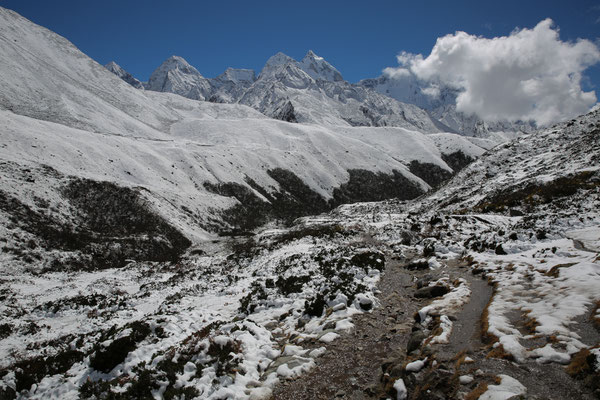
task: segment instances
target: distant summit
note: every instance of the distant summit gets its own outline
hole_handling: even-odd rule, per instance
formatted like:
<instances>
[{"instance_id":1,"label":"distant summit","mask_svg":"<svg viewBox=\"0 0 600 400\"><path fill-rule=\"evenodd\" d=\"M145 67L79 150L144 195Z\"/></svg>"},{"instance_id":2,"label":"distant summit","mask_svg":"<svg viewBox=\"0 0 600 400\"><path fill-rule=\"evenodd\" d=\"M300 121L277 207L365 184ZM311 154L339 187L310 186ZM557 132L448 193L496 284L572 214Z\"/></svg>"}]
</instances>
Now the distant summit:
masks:
<instances>
[{"instance_id":1,"label":"distant summit","mask_svg":"<svg viewBox=\"0 0 600 400\"><path fill-rule=\"evenodd\" d=\"M171 56L166 60L152 73L146 86L148 90L163 92L169 92L181 95L188 98L196 100L207 100L210 95L211 89L210 84L207 79L203 77L197 69L192 66L184 59L178 56Z\"/></svg>"},{"instance_id":2,"label":"distant summit","mask_svg":"<svg viewBox=\"0 0 600 400\"><path fill-rule=\"evenodd\" d=\"M252 83L256 80L256 75L254 70L248 69L243 69L227 68L227 70L217 77L215 80L224 81L229 81L237 83L243 82Z\"/></svg>"},{"instance_id":3,"label":"distant summit","mask_svg":"<svg viewBox=\"0 0 600 400\"><path fill-rule=\"evenodd\" d=\"M300 63L300 67L315 80L320 79L335 82L340 82L344 80L340 72L323 58L318 56L310 49Z\"/></svg>"},{"instance_id":4,"label":"distant summit","mask_svg":"<svg viewBox=\"0 0 600 400\"><path fill-rule=\"evenodd\" d=\"M294 59L281 52L279 52L269 58L262 69L259 77L261 77L275 69L280 66L292 63L297 63Z\"/></svg>"},{"instance_id":5,"label":"distant summit","mask_svg":"<svg viewBox=\"0 0 600 400\"><path fill-rule=\"evenodd\" d=\"M105 65L107 69L132 86L139 89L144 89L142 82L141 82L128 72L125 70L115 62L112 61Z\"/></svg>"}]
</instances>

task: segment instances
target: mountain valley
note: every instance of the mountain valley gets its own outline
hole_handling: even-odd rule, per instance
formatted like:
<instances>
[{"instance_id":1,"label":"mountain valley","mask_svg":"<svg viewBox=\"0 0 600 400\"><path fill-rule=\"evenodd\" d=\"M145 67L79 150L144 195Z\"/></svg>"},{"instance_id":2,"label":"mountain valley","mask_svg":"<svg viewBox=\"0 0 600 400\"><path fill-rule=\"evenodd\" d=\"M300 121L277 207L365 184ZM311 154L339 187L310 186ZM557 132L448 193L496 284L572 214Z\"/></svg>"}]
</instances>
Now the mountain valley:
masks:
<instances>
[{"instance_id":1,"label":"mountain valley","mask_svg":"<svg viewBox=\"0 0 600 400\"><path fill-rule=\"evenodd\" d=\"M231 68L209 79L179 56L170 57L143 83L114 62L103 67L62 37L7 9L0 8L0 379L0 399L388 399L599 399L600 393L600 109L545 128L529 122L488 122L455 111L456 90L446 87L435 101L423 91L427 86L414 78L399 82L385 76L349 84L333 66L310 50L300 62L278 52L259 71Z\"/></svg>"}]
</instances>

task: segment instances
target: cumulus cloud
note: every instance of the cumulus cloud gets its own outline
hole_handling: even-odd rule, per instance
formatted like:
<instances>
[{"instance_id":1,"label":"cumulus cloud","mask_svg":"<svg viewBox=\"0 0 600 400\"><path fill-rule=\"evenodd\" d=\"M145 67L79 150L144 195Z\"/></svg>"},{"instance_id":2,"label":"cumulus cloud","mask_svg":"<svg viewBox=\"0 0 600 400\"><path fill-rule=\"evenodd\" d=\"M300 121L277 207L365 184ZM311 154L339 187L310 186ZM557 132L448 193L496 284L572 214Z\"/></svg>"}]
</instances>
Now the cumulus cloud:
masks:
<instances>
[{"instance_id":1,"label":"cumulus cloud","mask_svg":"<svg viewBox=\"0 0 600 400\"><path fill-rule=\"evenodd\" d=\"M422 80L440 83L460 90L456 100L457 110L470 114L475 114L487 121L510 120L535 121L539 126L570 118L586 112L596 103L595 91L584 92L581 87L582 74L585 69L600 61L600 51L596 45L587 39L574 42L560 41L558 28L554 28L552 20L545 19L532 29L515 30L508 36L489 39L460 32L439 38L428 57L403 52L398 56L399 68L386 68L385 74L392 77L395 71L402 76L408 70Z\"/></svg>"},{"instance_id":2,"label":"cumulus cloud","mask_svg":"<svg viewBox=\"0 0 600 400\"><path fill-rule=\"evenodd\" d=\"M441 93L440 89L438 85L433 84L420 90L422 93L433 98L439 98Z\"/></svg>"},{"instance_id":3,"label":"cumulus cloud","mask_svg":"<svg viewBox=\"0 0 600 400\"><path fill-rule=\"evenodd\" d=\"M383 73L388 76L394 79L401 79L405 77L408 77L412 75L409 69L400 67L398 68L388 67L383 70Z\"/></svg>"}]
</instances>

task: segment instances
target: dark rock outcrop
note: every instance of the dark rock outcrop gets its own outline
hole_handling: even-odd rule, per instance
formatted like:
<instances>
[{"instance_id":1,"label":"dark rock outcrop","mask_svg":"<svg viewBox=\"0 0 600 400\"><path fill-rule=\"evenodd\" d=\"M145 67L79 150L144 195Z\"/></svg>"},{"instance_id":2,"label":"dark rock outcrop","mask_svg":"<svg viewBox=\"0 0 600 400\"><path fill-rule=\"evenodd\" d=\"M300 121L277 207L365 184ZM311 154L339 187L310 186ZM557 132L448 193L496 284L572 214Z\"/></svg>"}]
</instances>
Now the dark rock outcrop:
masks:
<instances>
[{"instance_id":1,"label":"dark rock outcrop","mask_svg":"<svg viewBox=\"0 0 600 400\"><path fill-rule=\"evenodd\" d=\"M68 269L84 269L89 270L124 266L128 260L149 261L176 261L191 243L184 235L153 211L136 189L121 187L109 182L102 182L76 178L68 182L60 192L71 208L68 219L43 207L35 208L6 193L0 191L0 210L7 213L13 225L35 236L37 240L30 240L29 247L36 247L38 243L47 250L58 250L75 253L69 260L56 259L47 267L53 270Z\"/></svg>"}]
</instances>

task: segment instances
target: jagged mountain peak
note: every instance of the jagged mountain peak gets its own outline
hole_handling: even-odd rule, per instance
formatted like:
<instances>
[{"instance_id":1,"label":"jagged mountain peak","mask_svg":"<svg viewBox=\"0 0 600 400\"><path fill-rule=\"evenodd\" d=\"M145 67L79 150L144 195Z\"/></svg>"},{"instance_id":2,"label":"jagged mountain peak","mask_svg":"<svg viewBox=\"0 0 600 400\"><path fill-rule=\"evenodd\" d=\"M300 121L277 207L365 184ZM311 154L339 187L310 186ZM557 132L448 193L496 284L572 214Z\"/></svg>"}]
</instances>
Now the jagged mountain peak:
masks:
<instances>
[{"instance_id":1,"label":"jagged mountain peak","mask_svg":"<svg viewBox=\"0 0 600 400\"><path fill-rule=\"evenodd\" d=\"M297 61L294 59L281 52L279 52L269 58L261 71L260 75L263 76L283 65L292 64L297 64Z\"/></svg>"},{"instance_id":2,"label":"jagged mountain peak","mask_svg":"<svg viewBox=\"0 0 600 400\"><path fill-rule=\"evenodd\" d=\"M317 55L311 50L309 50L303 59L299 63L300 67L315 80L320 79L335 82L340 82L344 80L340 72L323 58Z\"/></svg>"},{"instance_id":3,"label":"jagged mountain peak","mask_svg":"<svg viewBox=\"0 0 600 400\"><path fill-rule=\"evenodd\" d=\"M237 83L241 82L250 83L254 82L256 79L256 75L254 70L250 69L239 69L228 67L221 75L217 76L216 80L223 81L231 81Z\"/></svg>"},{"instance_id":4,"label":"jagged mountain peak","mask_svg":"<svg viewBox=\"0 0 600 400\"><path fill-rule=\"evenodd\" d=\"M114 61L111 61L105 65L105 69L106 68L112 72L116 72L124 70Z\"/></svg>"},{"instance_id":5,"label":"jagged mountain peak","mask_svg":"<svg viewBox=\"0 0 600 400\"><path fill-rule=\"evenodd\" d=\"M209 80L203 77L197 69L192 66L182 57L173 55L163 62L152 74L146 86L147 89L155 91L175 93L196 100L205 100L209 95L211 90Z\"/></svg>"},{"instance_id":6,"label":"jagged mountain peak","mask_svg":"<svg viewBox=\"0 0 600 400\"><path fill-rule=\"evenodd\" d=\"M313 50L308 50L307 55L306 53L305 58L309 57L314 58L322 59L323 58L315 54Z\"/></svg>"},{"instance_id":7,"label":"jagged mountain peak","mask_svg":"<svg viewBox=\"0 0 600 400\"><path fill-rule=\"evenodd\" d=\"M272 66L281 65L289 62L293 62L297 61L282 52L279 52L269 58L266 63L265 66L270 65L268 66Z\"/></svg>"},{"instance_id":8,"label":"jagged mountain peak","mask_svg":"<svg viewBox=\"0 0 600 400\"><path fill-rule=\"evenodd\" d=\"M195 75L202 76L199 71L188 63L183 57L173 55L165 60L153 73L153 75L158 72L158 73L162 73L174 70L178 70L186 74L191 74Z\"/></svg>"},{"instance_id":9,"label":"jagged mountain peak","mask_svg":"<svg viewBox=\"0 0 600 400\"><path fill-rule=\"evenodd\" d=\"M105 65L105 68L132 86L139 89L143 89L143 84L131 74L124 69L118 64L114 60Z\"/></svg>"}]
</instances>

